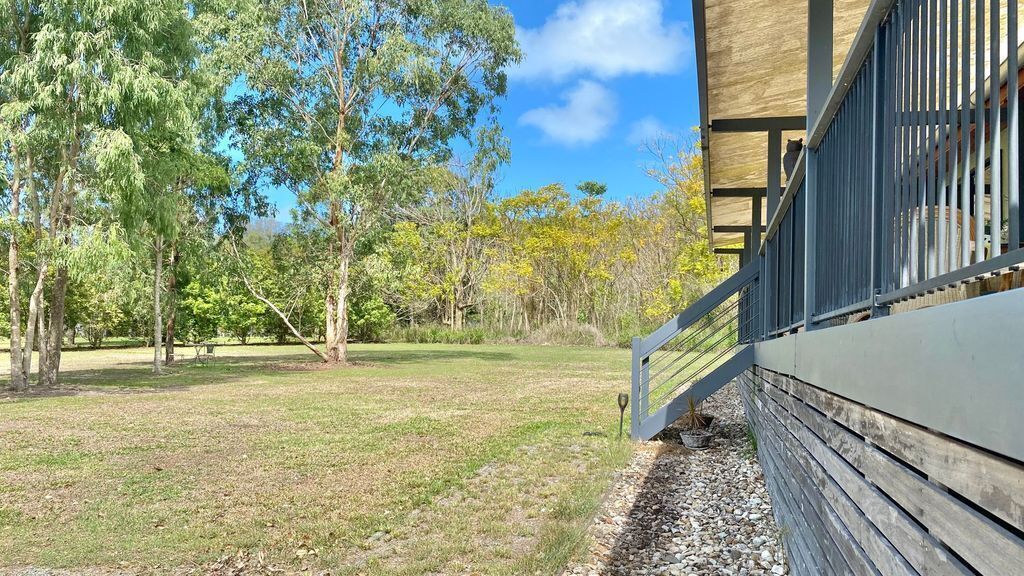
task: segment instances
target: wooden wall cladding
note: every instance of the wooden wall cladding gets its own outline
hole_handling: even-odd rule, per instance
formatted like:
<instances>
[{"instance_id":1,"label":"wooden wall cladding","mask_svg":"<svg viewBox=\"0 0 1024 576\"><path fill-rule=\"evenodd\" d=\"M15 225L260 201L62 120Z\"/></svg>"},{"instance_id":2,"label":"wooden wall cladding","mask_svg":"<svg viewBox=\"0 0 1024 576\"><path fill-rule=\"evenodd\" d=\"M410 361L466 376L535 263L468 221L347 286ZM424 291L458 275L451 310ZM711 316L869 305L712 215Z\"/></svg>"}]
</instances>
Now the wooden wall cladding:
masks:
<instances>
[{"instance_id":1,"label":"wooden wall cladding","mask_svg":"<svg viewBox=\"0 0 1024 576\"><path fill-rule=\"evenodd\" d=\"M1024 574L1024 465L846 399L796 379L756 367L736 380L758 443L758 451L793 574L967 574L1002 575Z\"/></svg>"}]
</instances>

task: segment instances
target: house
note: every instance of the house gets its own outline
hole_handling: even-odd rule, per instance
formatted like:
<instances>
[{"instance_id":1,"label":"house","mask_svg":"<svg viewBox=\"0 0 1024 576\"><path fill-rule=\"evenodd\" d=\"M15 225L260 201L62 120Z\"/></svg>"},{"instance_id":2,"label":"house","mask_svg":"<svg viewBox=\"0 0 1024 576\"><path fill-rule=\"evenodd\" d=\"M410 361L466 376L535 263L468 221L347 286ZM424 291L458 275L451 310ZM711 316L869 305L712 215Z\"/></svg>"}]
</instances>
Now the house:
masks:
<instances>
[{"instance_id":1,"label":"house","mask_svg":"<svg viewBox=\"0 0 1024 576\"><path fill-rule=\"evenodd\" d=\"M739 258L740 271L651 335L633 340L632 436L649 439L724 385L735 380L741 392L793 574L1024 574L1024 299L1020 167L1021 163L1019 6L1015 0L693 0L708 229L713 250Z\"/></svg>"}]
</instances>

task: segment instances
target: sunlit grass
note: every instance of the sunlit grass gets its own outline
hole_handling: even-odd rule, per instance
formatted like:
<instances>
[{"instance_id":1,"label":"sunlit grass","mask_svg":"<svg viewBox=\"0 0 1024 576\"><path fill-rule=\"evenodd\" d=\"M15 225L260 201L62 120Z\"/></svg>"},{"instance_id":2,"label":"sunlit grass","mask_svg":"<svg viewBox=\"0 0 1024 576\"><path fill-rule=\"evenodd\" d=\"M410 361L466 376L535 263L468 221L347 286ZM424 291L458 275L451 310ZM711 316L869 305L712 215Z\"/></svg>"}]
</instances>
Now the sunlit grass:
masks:
<instances>
[{"instance_id":1,"label":"sunlit grass","mask_svg":"<svg viewBox=\"0 0 1024 576\"><path fill-rule=\"evenodd\" d=\"M206 563L237 551L262 552L271 564L290 570L305 567L343 573L420 574L425 572L554 573L587 544L585 528L614 472L628 458L628 444L617 442L616 392L628 390L628 351L581 348L416 345L353 346L353 367L322 368L300 347L223 347L209 366L181 363L160 377L148 373L148 350L75 351L66 355L65 389L0 400L0 566L111 567L163 572Z\"/></svg>"}]
</instances>

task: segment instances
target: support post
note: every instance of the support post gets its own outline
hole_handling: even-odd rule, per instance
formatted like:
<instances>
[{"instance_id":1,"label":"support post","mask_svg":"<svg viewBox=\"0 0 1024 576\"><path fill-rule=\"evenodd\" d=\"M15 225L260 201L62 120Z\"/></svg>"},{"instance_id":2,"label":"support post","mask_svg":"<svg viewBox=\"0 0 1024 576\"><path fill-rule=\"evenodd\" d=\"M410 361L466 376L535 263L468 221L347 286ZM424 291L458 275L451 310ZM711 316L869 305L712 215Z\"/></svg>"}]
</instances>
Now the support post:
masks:
<instances>
[{"instance_id":1,"label":"support post","mask_svg":"<svg viewBox=\"0 0 1024 576\"><path fill-rule=\"evenodd\" d=\"M759 261L759 272L763 272L763 259L760 255L760 248L762 235L761 230L762 198L760 194L751 198L751 216L749 262ZM762 310L756 309L755 306L759 306L763 300L752 287L745 293L748 300L747 309L750 316L757 314L758 321L750 322L748 332L751 342L764 333L761 323L765 316ZM758 301L754 302L755 297Z\"/></svg>"},{"instance_id":2,"label":"support post","mask_svg":"<svg viewBox=\"0 0 1024 576\"><path fill-rule=\"evenodd\" d=\"M766 193L767 203L767 222L772 223L781 201L782 130L771 130L768 134ZM760 306L762 314L763 335L764 339L768 339L771 326L771 321L774 317L774 306L773 289L776 263L772 257L771 240L767 240L763 259L761 281L761 301Z\"/></svg>"},{"instance_id":3,"label":"support post","mask_svg":"<svg viewBox=\"0 0 1024 576\"><path fill-rule=\"evenodd\" d=\"M631 415L630 437L634 440L638 440L641 420L640 416L641 388L641 357L640 355L641 337L633 337L632 342L632 368L631 391L631 403L630 407Z\"/></svg>"},{"instance_id":4,"label":"support post","mask_svg":"<svg viewBox=\"0 0 1024 576\"><path fill-rule=\"evenodd\" d=\"M771 130L768 134L766 193L767 201L767 221L772 222L781 200L782 130Z\"/></svg>"},{"instance_id":5,"label":"support post","mask_svg":"<svg viewBox=\"0 0 1024 576\"><path fill-rule=\"evenodd\" d=\"M807 131L811 131L826 103L832 86L833 46L833 0L808 0L807 36L808 40L807 83ZM805 151L806 163L804 195L806 206L805 228L804 311L805 331L814 329L813 317L815 312L816 280L817 184L817 170L818 155L815 149L808 147Z\"/></svg>"},{"instance_id":6,"label":"support post","mask_svg":"<svg viewBox=\"0 0 1024 576\"><path fill-rule=\"evenodd\" d=\"M751 199L751 222L750 233L751 261L759 252L762 235L762 226L761 222L762 218L762 199L759 194Z\"/></svg>"},{"instance_id":7,"label":"support post","mask_svg":"<svg viewBox=\"0 0 1024 576\"><path fill-rule=\"evenodd\" d=\"M888 104L886 98L888 91L885 67L887 48L882 28L878 27L875 31L874 48L872 55L872 64L873 76L872 81L871 172L870 225L870 282L872 303L871 312L872 317L884 316L888 314L888 306L879 306L877 300L882 292L882 270L886 246L883 238L885 222L883 218L884 196L886 184L886 172L885 111Z\"/></svg>"}]
</instances>

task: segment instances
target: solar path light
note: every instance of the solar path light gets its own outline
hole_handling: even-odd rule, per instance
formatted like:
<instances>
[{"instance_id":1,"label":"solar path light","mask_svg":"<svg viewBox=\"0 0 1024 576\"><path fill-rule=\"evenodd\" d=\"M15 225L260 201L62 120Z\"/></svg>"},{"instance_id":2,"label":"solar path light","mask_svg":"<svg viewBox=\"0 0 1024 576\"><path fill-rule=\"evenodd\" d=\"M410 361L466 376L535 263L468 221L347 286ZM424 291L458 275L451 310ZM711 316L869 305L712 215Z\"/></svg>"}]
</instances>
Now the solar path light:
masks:
<instances>
[{"instance_id":1,"label":"solar path light","mask_svg":"<svg viewBox=\"0 0 1024 576\"><path fill-rule=\"evenodd\" d=\"M618 406L620 410L620 418L619 435L619 439L622 438L624 418L624 411L628 405L629 399L629 395L626 393L618 393Z\"/></svg>"}]
</instances>

